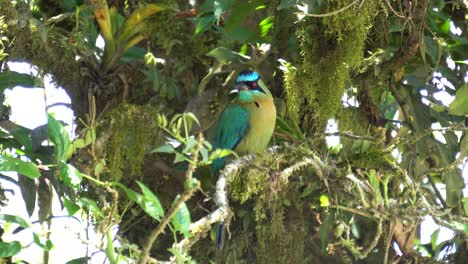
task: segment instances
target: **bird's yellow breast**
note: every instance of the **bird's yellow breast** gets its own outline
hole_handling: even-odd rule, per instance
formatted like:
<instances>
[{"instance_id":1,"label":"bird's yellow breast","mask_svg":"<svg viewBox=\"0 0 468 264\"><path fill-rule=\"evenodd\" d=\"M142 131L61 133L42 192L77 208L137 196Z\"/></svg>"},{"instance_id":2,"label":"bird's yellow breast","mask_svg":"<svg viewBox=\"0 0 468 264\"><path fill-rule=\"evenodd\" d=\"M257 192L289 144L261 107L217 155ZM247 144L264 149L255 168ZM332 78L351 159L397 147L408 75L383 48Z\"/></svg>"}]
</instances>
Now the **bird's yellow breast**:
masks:
<instances>
[{"instance_id":1,"label":"bird's yellow breast","mask_svg":"<svg viewBox=\"0 0 468 264\"><path fill-rule=\"evenodd\" d=\"M252 103L241 105L249 111L249 130L245 136L235 149L236 152L241 155L249 153L260 153L264 151L268 144L272 136L275 127L276 119L276 109L272 98L265 98L267 99L258 100Z\"/></svg>"}]
</instances>

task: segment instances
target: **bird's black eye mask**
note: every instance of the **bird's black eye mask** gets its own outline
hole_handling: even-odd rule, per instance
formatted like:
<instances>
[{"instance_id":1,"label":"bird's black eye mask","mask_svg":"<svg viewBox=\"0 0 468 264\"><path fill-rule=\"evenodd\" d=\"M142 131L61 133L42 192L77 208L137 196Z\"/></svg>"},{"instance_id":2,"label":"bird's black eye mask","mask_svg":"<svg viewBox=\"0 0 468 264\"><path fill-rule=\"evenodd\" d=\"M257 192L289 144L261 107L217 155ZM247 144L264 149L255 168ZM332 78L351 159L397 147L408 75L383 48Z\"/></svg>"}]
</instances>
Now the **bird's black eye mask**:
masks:
<instances>
[{"instance_id":1,"label":"bird's black eye mask","mask_svg":"<svg viewBox=\"0 0 468 264\"><path fill-rule=\"evenodd\" d=\"M259 91L265 94L267 93L262 89L258 83L258 81L245 81L242 83L246 84L249 88L251 90Z\"/></svg>"}]
</instances>

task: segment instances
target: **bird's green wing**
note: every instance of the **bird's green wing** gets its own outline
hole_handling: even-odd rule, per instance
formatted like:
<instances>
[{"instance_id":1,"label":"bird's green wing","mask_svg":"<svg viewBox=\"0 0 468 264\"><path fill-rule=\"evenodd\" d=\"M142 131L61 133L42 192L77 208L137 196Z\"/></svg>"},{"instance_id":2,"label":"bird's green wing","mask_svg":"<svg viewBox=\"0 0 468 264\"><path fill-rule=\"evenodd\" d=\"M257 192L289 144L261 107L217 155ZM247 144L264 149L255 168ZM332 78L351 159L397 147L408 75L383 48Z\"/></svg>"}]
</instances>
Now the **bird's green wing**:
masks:
<instances>
[{"instance_id":1,"label":"bird's green wing","mask_svg":"<svg viewBox=\"0 0 468 264\"><path fill-rule=\"evenodd\" d=\"M235 148L244 137L246 135L249 128L249 115L248 111L244 108L238 105L230 104L223 112L219 117L215 132L213 144L213 149L229 149L234 150ZM215 160L212 164L212 171L215 173L221 169L224 165L224 158Z\"/></svg>"}]
</instances>

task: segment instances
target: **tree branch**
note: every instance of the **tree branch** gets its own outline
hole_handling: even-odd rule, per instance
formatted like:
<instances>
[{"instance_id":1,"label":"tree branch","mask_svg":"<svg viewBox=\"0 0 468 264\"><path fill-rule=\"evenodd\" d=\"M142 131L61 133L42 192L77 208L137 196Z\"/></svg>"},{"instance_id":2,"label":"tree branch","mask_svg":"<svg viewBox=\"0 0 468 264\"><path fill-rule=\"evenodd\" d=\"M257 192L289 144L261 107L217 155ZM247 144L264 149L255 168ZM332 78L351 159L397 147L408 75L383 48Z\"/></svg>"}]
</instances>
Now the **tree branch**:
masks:
<instances>
[{"instance_id":1,"label":"tree branch","mask_svg":"<svg viewBox=\"0 0 468 264\"><path fill-rule=\"evenodd\" d=\"M155 241L159 235L165 228L174 215L175 215L183 203L190 199L193 194L195 190L199 188L199 182L197 182L197 186L185 186L185 190L177 201L172 207L168 213L161 221L159 225L150 233L144 246L138 263L143 264L147 263L147 259L150 251ZM197 166L196 164L198 160L199 153L203 143L203 137L200 132L198 138L198 143L193 156L193 162L189 163L189 167L186 173L186 182L188 185L192 184L193 174Z\"/></svg>"}]
</instances>

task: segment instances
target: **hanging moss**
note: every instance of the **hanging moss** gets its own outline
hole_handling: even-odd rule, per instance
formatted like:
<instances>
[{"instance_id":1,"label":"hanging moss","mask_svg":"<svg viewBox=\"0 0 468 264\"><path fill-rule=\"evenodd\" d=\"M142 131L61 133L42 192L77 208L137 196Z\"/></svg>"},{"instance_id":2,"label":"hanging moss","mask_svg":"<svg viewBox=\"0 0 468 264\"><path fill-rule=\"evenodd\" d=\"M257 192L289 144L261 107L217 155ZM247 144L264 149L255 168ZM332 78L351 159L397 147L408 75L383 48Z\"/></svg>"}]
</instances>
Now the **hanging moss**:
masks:
<instances>
[{"instance_id":1,"label":"hanging moss","mask_svg":"<svg viewBox=\"0 0 468 264\"><path fill-rule=\"evenodd\" d=\"M324 128L328 119L335 116L342 107L341 98L350 80L350 74L362 63L367 36L378 7L378 1L366 1L360 6L354 5L339 13L322 19L316 18L305 18L301 23L300 45L302 59L296 70L285 73L285 86L288 109L294 119L302 119L303 128L307 131L319 131ZM340 9L350 4L353 1L329 1L324 8L324 13L329 13Z\"/></svg>"},{"instance_id":2,"label":"hanging moss","mask_svg":"<svg viewBox=\"0 0 468 264\"><path fill-rule=\"evenodd\" d=\"M110 124L113 134L109 141L106 151L106 158L110 172L110 177L114 180L120 180L124 175L127 179L141 176L141 170L145 155L151 148L155 147L159 132L156 119L158 111L154 107L147 105L140 106L127 104L122 104L109 114Z\"/></svg>"},{"instance_id":3,"label":"hanging moss","mask_svg":"<svg viewBox=\"0 0 468 264\"><path fill-rule=\"evenodd\" d=\"M268 153L259 157L253 164L240 170L236 176L232 177L229 184L232 200L245 204L252 204L253 208L252 217L248 213L239 215L245 228L246 223L252 222L255 230L255 246L245 247L240 251L255 251L255 263L304 263L304 228L305 222L297 189L298 183L290 182L288 178L277 172L286 168L288 164L293 164L309 153L305 148L299 148L279 153ZM229 250L224 259L228 260L233 258L233 253Z\"/></svg>"}]
</instances>

